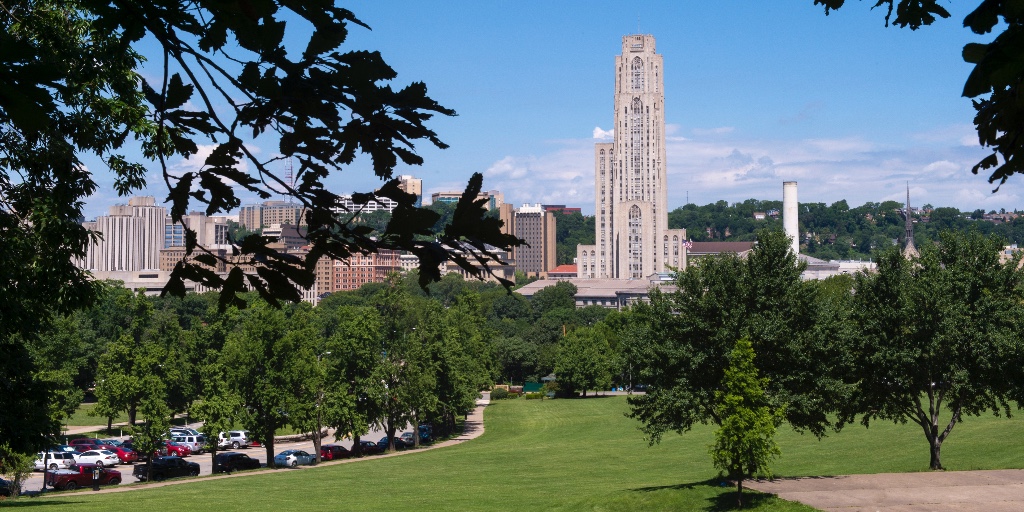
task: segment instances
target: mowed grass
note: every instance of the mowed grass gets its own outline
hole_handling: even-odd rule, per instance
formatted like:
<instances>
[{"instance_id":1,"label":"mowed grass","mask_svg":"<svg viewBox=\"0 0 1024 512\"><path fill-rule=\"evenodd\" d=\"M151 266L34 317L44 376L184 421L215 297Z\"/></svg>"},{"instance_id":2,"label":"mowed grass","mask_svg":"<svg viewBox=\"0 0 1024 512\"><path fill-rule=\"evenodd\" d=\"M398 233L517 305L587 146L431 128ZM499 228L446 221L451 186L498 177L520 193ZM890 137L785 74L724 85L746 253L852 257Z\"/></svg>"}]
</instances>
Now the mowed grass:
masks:
<instances>
[{"instance_id":1,"label":"mowed grass","mask_svg":"<svg viewBox=\"0 0 1024 512\"><path fill-rule=\"evenodd\" d=\"M124 493L91 495L88 491L7 502L3 506L29 506L36 510L121 510L126 502L145 510L231 511L272 510L602 510L727 510L733 506L732 488L720 486L706 450L713 437L712 427L701 427L682 435L667 435L661 444L649 447L632 420L623 416L628 407L624 396L581 400L507 401L490 405L485 414L486 433L478 439L455 446L381 459L225 479L212 479ZM775 467L777 475L792 476L927 470L928 457L923 435L915 425L877 424L868 429L854 424L822 441L782 428L778 437L784 454ZM1017 468L1022 446L1020 419L969 418L955 429L942 452L949 469ZM747 495L753 506L744 510L805 511L813 509L767 496Z\"/></svg>"}]
</instances>

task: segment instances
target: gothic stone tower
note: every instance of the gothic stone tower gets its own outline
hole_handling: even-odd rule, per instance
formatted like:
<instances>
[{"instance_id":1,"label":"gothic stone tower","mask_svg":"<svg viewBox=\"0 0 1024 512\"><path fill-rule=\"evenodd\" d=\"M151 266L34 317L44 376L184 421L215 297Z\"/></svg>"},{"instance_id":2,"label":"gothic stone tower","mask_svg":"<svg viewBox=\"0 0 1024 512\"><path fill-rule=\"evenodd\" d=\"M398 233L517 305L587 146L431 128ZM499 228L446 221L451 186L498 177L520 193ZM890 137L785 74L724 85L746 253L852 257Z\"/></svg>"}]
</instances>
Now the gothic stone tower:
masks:
<instances>
[{"instance_id":1,"label":"gothic stone tower","mask_svg":"<svg viewBox=\"0 0 1024 512\"><path fill-rule=\"evenodd\" d=\"M667 230L666 155L662 56L655 53L655 41L652 35L629 35L622 38L622 54L615 57L614 130L613 142L595 144L595 198L596 232L595 245L577 246L578 278L640 279L667 270L667 266L685 267L685 230Z\"/></svg>"}]
</instances>

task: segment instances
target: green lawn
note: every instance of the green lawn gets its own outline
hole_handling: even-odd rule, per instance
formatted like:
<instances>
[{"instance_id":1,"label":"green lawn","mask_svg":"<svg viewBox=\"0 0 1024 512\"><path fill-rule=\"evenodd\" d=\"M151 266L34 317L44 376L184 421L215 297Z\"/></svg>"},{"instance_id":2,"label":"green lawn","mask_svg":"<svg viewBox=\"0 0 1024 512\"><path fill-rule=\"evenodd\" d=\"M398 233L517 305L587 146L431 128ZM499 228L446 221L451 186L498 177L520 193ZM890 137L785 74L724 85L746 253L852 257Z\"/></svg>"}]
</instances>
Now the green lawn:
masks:
<instances>
[{"instance_id":1,"label":"green lawn","mask_svg":"<svg viewBox=\"0 0 1024 512\"><path fill-rule=\"evenodd\" d=\"M35 510L65 510L70 504L76 511L121 509L126 499L136 508L151 510L186 510L247 511L254 508L284 510L602 510L727 510L732 504L731 488L719 487L706 450L712 439L712 428L703 427L682 436L668 435L662 444L649 448L632 421L622 415L628 409L623 397L578 400L508 401L496 403L485 411L486 433L479 439L456 446L390 458L301 470L281 470L272 474L204 481L121 494L91 495L86 491L70 495L18 500L3 505L30 506ZM779 475L816 475L925 470L928 458L923 436L915 425L878 424L867 430L857 424L823 441L784 430L778 436L784 455L775 467ZM949 469L1021 467L1021 419L969 418L955 429L942 453ZM766 496L750 497L755 505L744 510L803 511L812 509Z\"/></svg>"}]
</instances>

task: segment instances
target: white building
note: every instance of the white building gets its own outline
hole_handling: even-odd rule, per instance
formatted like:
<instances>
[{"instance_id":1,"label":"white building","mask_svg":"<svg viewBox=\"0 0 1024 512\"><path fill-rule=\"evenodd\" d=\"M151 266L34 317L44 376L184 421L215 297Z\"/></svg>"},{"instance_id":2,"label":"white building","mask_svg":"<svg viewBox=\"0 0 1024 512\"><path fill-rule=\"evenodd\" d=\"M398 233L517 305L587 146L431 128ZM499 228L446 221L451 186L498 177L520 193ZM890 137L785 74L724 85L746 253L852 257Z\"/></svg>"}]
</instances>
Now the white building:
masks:
<instances>
[{"instance_id":1,"label":"white building","mask_svg":"<svg viewBox=\"0 0 1024 512\"><path fill-rule=\"evenodd\" d=\"M99 233L102 239L88 247L85 259L76 261L76 265L87 270L103 272L158 270L160 251L164 246L166 207L156 206L153 196L132 197L127 205L117 205L110 207L110 215L98 217L95 221L83 223L86 228Z\"/></svg>"},{"instance_id":2,"label":"white building","mask_svg":"<svg viewBox=\"0 0 1024 512\"><path fill-rule=\"evenodd\" d=\"M663 57L655 52L655 41L652 35L629 35L622 38L622 54L615 59L614 128L613 142L595 144L595 214L596 232L595 245L578 245L577 250L578 278L637 279L666 271L669 266L679 268L686 267L685 229L669 230L667 226L667 198L663 68Z\"/></svg>"}]
</instances>

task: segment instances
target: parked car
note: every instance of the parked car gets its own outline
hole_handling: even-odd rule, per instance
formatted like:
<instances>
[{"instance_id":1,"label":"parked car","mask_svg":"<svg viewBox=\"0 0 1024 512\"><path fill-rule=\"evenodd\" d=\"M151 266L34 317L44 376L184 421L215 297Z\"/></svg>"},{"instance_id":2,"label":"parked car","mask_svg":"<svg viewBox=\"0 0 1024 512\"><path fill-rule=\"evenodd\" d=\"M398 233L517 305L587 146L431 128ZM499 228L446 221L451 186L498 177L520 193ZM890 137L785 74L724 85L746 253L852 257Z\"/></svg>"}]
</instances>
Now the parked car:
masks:
<instances>
[{"instance_id":1,"label":"parked car","mask_svg":"<svg viewBox=\"0 0 1024 512\"><path fill-rule=\"evenodd\" d=\"M172 441L168 440L165 444L167 452L167 455L176 455L180 457L188 457L191 453L191 449L186 445L182 444Z\"/></svg>"},{"instance_id":2,"label":"parked car","mask_svg":"<svg viewBox=\"0 0 1024 512\"><path fill-rule=\"evenodd\" d=\"M331 460L347 458L351 457L351 452L343 446L336 444L329 444L325 445L322 445L320 451L321 460Z\"/></svg>"},{"instance_id":3,"label":"parked car","mask_svg":"<svg viewBox=\"0 0 1024 512\"><path fill-rule=\"evenodd\" d=\"M205 448L206 442L206 438L202 436L186 435L175 435L171 437L173 442L187 446L190 449L191 453L197 454L201 454Z\"/></svg>"},{"instance_id":4,"label":"parked car","mask_svg":"<svg viewBox=\"0 0 1024 512\"><path fill-rule=\"evenodd\" d=\"M405 449L413 445L407 443L400 437L397 436L394 438L395 448L397 450ZM388 438L389 437L385 436L377 442L377 446L380 448L381 452L387 451L388 447Z\"/></svg>"},{"instance_id":5,"label":"parked car","mask_svg":"<svg viewBox=\"0 0 1024 512\"><path fill-rule=\"evenodd\" d=\"M76 464L66 469L48 470L45 475L46 483L55 489L73 490L79 487L87 487L93 485L93 471L98 469L98 485L115 485L121 483L121 475L119 471L94 464Z\"/></svg>"},{"instance_id":6,"label":"parked car","mask_svg":"<svg viewBox=\"0 0 1024 512\"><path fill-rule=\"evenodd\" d=\"M77 439L73 439L69 441L68 445L75 446L84 444L93 445L102 445L103 443L101 439L95 438L79 438Z\"/></svg>"},{"instance_id":7,"label":"parked car","mask_svg":"<svg viewBox=\"0 0 1024 512\"><path fill-rule=\"evenodd\" d=\"M69 467L77 462L74 453L59 451L51 451L46 453L40 452L37 458L34 462L35 469L41 471L48 468L54 470Z\"/></svg>"},{"instance_id":8,"label":"parked car","mask_svg":"<svg viewBox=\"0 0 1024 512\"><path fill-rule=\"evenodd\" d=\"M220 432L218 438L218 447L221 448L233 448L232 449L245 448L249 447L250 443L248 436L248 432L244 430L234 430L236 431Z\"/></svg>"},{"instance_id":9,"label":"parked car","mask_svg":"<svg viewBox=\"0 0 1024 512\"><path fill-rule=\"evenodd\" d=\"M11 497L13 492L13 484L8 480L0 478L0 496L7 497Z\"/></svg>"},{"instance_id":10,"label":"parked car","mask_svg":"<svg viewBox=\"0 0 1024 512\"><path fill-rule=\"evenodd\" d=\"M74 447L70 445L55 445L49 450L55 452L60 452L75 453L76 451Z\"/></svg>"},{"instance_id":11,"label":"parked car","mask_svg":"<svg viewBox=\"0 0 1024 512\"><path fill-rule=\"evenodd\" d=\"M116 453L109 450L90 450L85 452L78 454L76 458L76 462L78 465L85 464L94 464L101 467L108 466L116 466L120 461Z\"/></svg>"},{"instance_id":12,"label":"parked car","mask_svg":"<svg viewBox=\"0 0 1024 512\"><path fill-rule=\"evenodd\" d=\"M186 427L171 427L169 430L172 435L190 435L197 436L202 434L195 429Z\"/></svg>"},{"instance_id":13,"label":"parked car","mask_svg":"<svg viewBox=\"0 0 1024 512\"><path fill-rule=\"evenodd\" d=\"M274 458L275 465L282 466L295 467L299 465L314 465L316 460L314 456L302 450L289 449L277 454Z\"/></svg>"},{"instance_id":14,"label":"parked car","mask_svg":"<svg viewBox=\"0 0 1024 512\"><path fill-rule=\"evenodd\" d=\"M364 455L370 455L383 453L385 450L378 446L378 444L371 441L365 440L360 440L361 454Z\"/></svg>"},{"instance_id":15,"label":"parked car","mask_svg":"<svg viewBox=\"0 0 1024 512\"><path fill-rule=\"evenodd\" d=\"M102 445L109 446L120 447L123 443L123 441L116 439L102 439L104 440L100 440Z\"/></svg>"},{"instance_id":16,"label":"parked car","mask_svg":"<svg viewBox=\"0 0 1024 512\"><path fill-rule=\"evenodd\" d=\"M83 453L87 451L90 451L102 449L100 445L80 443L80 444L73 445L77 453Z\"/></svg>"},{"instance_id":17,"label":"parked car","mask_svg":"<svg viewBox=\"0 0 1024 512\"><path fill-rule=\"evenodd\" d=\"M163 446L158 450L148 455L136 449L132 441L127 441L123 443L122 448L129 449L135 452L137 457L137 461L146 461L151 457L164 456L168 454L166 446Z\"/></svg>"},{"instance_id":18,"label":"parked car","mask_svg":"<svg viewBox=\"0 0 1024 512\"><path fill-rule=\"evenodd\" d=\"M225 472L229 473L240 470L258 469L262 467L261 462L245 454L236 452L221 452L216 455L213 462L213 473Z\"/></svg>"},{"instance_id":19,"label":"parked car","mask_svg":"<svg viewBox=\"0 0 1024 512\"><path fill-rule=\"evenodd\" d=\"M130 464L138 461L139 459L138 454L133 450L129 448L122 446L111 447L110 451L115 453L122 464Z\"/></svg>"},{"instance_id":20,"label":"parked car","mask_svg":"<svg viewBox=\"0 0 1024 512\"><path fill-rule=\"evenodd\" d=\"M168 478L173 478L187 476L198 476L200 473L200 465L196 463L187 461L177 456L165 456L163 457L156 457L148 464L151 466L148 470L146 464L139 464L134 467L133 474L139 481L146 481L149 474L153 481L161 481Z\"/></svg>"}]
</instances>

